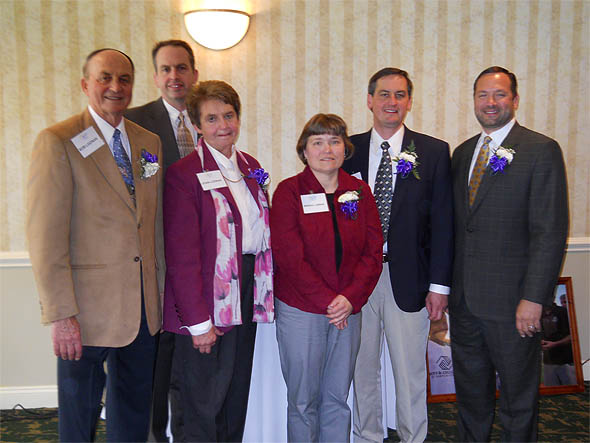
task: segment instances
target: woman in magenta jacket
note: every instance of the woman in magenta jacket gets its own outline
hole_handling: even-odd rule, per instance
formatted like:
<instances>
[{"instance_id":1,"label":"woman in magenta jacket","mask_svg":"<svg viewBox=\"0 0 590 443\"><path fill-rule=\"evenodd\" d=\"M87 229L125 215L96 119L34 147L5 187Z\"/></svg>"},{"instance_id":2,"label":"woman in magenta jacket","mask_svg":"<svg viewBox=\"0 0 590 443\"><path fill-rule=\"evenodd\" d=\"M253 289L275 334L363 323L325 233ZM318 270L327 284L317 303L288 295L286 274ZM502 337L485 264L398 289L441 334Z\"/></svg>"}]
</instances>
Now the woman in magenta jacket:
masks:
<instances>
[{"instance_id":1,"label":"woman in magenta jacket","mask_svg":"<svg viewBox=\"0 0 590 443\"><path fill-rule=\"evenodd\" d=\"M350 433L350 411L347 400L360 341L361 311L378 280L381 268L383 242L379 217L375 201L367 184L340 169L345 158L351 156L354 148L347 136L345 121L333 114L316 114L305 126L297 144L297 154L306 166L303 172L280 183L274 193L270 221L275 269L274 281L277 336L282 370L288 391L288 441L348 441Z\"/></svg>"}]
</instances>

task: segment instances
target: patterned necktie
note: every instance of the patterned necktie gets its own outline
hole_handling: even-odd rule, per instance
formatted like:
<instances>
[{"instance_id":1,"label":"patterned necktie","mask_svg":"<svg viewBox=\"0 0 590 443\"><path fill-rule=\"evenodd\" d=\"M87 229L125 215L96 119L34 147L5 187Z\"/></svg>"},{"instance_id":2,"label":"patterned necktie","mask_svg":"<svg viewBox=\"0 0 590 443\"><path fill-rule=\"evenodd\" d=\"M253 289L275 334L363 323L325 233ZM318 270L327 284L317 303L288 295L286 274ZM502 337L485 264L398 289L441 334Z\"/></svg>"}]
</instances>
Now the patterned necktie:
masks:
<instances>
[{"instance_id":1,"label":"patterned necktie","mask_svg":"<svg viewBox=\"0 0 590 443\"><path fill-rule=\"evenodd\" d=\"M193 139L191 134L187 127L186 127L183 113L180 113L177 122L177 143L179 151L180 157L183 158L187 155L191 153L195 148Z\"/></svg>"},{"instance_id":2,"label":"patterned necktie","mask_svg":"<svg viewBox=\"0 0 590 443\"><path fill-rule=\"evenodd\" d=\"M482 180L487 164L489 156L489 145L492 140L492 138L488 136L484 137L484 142L481 147L473 169L469 184L469 203L470 207L473 205L477 192Z\"/></svg>"},{"instance_id":3,"label":"patterned necktie","mask_svg":"<svg viewBox=\"0 0 590 443\"><path fill-rule=\"evenodd\" d=\"M391 158L388 150L390 146L388 142L384 141L381 145L382 153L382 157L377 172L374 189L374 193L381 221L384 243L387 239L391 208L391 203L393 195L392 178L392 171Z\"/></svg>"},{"instance_id":4,"label":"patterned necktie","mask_svg":"<svg viewBox=\"0 0 590 443\"><path fill-rule=\"evenodd\" d=\"M135 193L134 182L132 170L131 163L127 154L122 144L121 137L119 129L115 129L113 137L113 155L119 170L131 196L133 197Z\"/></svg>"}]
</instances>

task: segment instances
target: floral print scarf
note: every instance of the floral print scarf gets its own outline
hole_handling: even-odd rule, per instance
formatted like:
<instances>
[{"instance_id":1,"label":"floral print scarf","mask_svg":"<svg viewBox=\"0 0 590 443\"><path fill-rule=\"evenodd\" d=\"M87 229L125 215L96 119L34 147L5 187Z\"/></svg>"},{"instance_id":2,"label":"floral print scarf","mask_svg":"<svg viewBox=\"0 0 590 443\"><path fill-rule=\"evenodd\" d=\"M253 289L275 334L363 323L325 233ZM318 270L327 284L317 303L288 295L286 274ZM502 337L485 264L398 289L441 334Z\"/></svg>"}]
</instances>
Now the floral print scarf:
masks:
<instances>
[{"instance_id":1,"label":"floral print scarf","mask_svg":"<svg viewBox=\"0 0 590 443\"><path fill-rule=\"evenodd\" d=\"M216 253L214 283L213 287L214 295L214 325L224 327L242 324L240 286L238 271L238 258L236 240L235 223L228 200L221 192L213 189L209 191L213 199L216 215L217 249ZM257 198L258 204L264 220L265 227L261 244L255 256L253 297L254 301L253 322L270 323L274 321L273 269L269 222L269 208L266 196L259 186ZM201 137L197 150L203 166L203 157L202 152L204 145ZM236 149L238 155L248 164L246 158Z\"/></svg>"}]
</instances>

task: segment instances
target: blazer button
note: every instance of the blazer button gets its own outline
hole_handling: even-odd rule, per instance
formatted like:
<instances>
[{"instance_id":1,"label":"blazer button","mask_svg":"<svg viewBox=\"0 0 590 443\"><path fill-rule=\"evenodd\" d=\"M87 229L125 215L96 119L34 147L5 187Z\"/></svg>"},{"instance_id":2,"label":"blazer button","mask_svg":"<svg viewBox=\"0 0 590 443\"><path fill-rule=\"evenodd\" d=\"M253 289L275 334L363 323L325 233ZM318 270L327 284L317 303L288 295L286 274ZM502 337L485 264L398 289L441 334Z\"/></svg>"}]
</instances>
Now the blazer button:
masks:
<instances>
[{"instance_id":1,"label":"blazer button","mask_svg":"<svg viewBox=\"0 0 590 443\"><path fill-rule=\"evenodd\" d=\"M470 233L474 232L474 229L472 227L468 227L467 226L466 231Z\"/></svg>"},{"instance_id":2,"label":"blazer button","mask_svg":"<svg viewBox=\"0 0 590 443\"><path fill-rule=\"evenodd\" d=\"M134 259L135 262L139 262L140 261L140 257L138 256L137 255Z\"/></svg>"}]
</instances>

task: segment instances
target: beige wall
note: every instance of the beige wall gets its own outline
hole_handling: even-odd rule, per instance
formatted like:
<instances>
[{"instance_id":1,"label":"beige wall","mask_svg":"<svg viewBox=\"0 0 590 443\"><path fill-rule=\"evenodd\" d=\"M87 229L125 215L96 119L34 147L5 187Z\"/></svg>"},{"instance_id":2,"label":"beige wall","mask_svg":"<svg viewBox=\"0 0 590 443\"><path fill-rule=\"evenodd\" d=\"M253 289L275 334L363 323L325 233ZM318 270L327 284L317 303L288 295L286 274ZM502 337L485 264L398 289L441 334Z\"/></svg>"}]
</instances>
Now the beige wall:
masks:
<instances>
[{"instance_id":1,"label":"beige wall","mask_svg":"<svg viewBox=\"0 0 590 443\"><path fill-rule=\"evenodd\" d=\"M50 328L41 326L37 294L33 282L32 271L26 255L10 253L0 254L0 409L12 408L16 403L21 403L26 407L53 407L57 405L56 386L56 361L53 355L50 337ZM562 276L572 276L575 305L582 361L590 358L590 280L588 272L590 268L590 239L586 239L585 243L570 244L566 256ZM585 364L584 369L584 380L590 380L590 364Z\"/></svg>"},{"instance_id":2,"label":"beige wall","mask_svg":"<svg viewBox=\"0 0 590 443\"><path fill-rule=\"evenodd\" d=\"M395 1L345 0L214 0L216 7L247 2L253 15L250 29L244 40L234 48L217 53L193 43L202 79L223 79L236 86L244 105L240 146L254 154L271 173L274 186L300 169L293 147L305 121L318 111L342 114L353 133L368 129L372 122L366 106L366 84L372 72L390 64L408 70L415 82L414 106L406 122L414 129L447 140L453 147L479 130L472 111L472 81L482 69L493 64L504 65L516 73L520 82L521 107L518 113L519 122L559 140L568 165L572 237L590 237L589 177L590 153L586 143L590 138L588 87L589 2L568 0L512 1L409 0ZM158 96L152 80L150 49L155 41L172 37L190 40L185 30L181 12L192 2L177 0L142 1L138 0L0 0L0 40L2 44L0 96L0 251L21 251L26 249L23 227L27 172L32 143L38 130L80 111L87 103L79 87L80 69L84 56L95 48L109 46L126 51L137 65L134 105L139 105Z\"/></svg>"}]
</instances>

